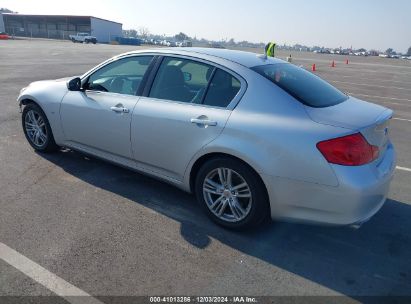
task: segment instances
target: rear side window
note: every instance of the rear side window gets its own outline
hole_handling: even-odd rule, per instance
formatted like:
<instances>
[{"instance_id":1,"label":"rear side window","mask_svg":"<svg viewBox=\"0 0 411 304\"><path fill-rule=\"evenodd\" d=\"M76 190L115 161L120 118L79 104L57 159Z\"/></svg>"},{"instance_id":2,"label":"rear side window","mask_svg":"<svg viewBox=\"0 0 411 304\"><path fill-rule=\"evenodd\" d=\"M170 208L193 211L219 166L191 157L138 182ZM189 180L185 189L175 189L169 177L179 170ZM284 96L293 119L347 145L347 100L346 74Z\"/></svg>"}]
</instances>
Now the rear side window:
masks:
<instances>
[{"instance_id":1,"label":"rear side window","mask_svg":"<svg viewBox=\"0 0 411 304\"><path fill-rule=\"evenodd\" d=\"M160 99L189 103L200 103L206 90L208 83L207 75L211 73L214 68L211 66L206 64L191 60L180 58L167 57L163 61L158 71L149 94L149 97Z\"/></svg>"},{"instance_id":2,"label":"rear side window","mask_svg":"<svg viewBox=\"0 0 411 304\"><path fill-rule=\"evenodd\" d=\"M288 63L278 63L280 64L265 65L253 67L252 69L263 76L268 79L307 106L319 108L332 106L340 103L348 99L346 95L328 83L317 76L303 69Z\"/></svg>"},{"instance_id":3,"label":"rear side window","mask_svg":"<svg viewBox=\"0 0 411 304\"><path fill-rule=\"evenodd\" d=\"M241 89L241 82L227 72L213 66L200 62L188 59L170 57L166 57L162 62L150 90L149 97L159 99L212 106L226 108Z\"/></svg>"},{"instance_id":4,"label":"rear side window","mask_svg":"<svg viewBox=\"0 0 411 304\"><path fill-rule=\"evenodd\" d=\"M241 85L239 81L230 74L220 69L216 69L216 71L212 79L206 94L203 104L211 106L222 107L227 107L240 90Z\"/></svg>"}]
</instances>

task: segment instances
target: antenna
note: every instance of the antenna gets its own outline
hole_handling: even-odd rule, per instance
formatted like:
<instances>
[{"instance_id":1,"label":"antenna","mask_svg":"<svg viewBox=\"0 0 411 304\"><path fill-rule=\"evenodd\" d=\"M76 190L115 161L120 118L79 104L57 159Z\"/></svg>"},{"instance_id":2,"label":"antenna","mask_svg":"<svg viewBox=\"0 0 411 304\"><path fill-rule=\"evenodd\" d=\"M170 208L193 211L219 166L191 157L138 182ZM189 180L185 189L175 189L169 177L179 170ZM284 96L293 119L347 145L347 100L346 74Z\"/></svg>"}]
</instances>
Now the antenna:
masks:
<instances>
[{"instance_id":1,"label":"antenna","mask_svg":"<svg viewBox=\"0 0 411 304\"><path fill-rule=\"evenodd\" d=\"M264 60L267 60L268 58L266 54L258 54L257 57Z\"/></svg>"}]
</instances>

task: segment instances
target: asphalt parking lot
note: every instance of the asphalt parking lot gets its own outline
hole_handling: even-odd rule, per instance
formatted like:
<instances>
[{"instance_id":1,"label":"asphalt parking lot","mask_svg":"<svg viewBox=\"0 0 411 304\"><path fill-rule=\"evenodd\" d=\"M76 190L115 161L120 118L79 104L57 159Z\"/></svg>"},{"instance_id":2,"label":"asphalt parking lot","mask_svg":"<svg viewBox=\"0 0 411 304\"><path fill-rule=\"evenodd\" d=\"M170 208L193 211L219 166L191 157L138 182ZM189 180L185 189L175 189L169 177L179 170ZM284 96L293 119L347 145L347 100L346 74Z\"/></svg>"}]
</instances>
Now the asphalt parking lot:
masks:
<instances>
[{"instance_id":1,"label":"asphalt parking lot","mask_svg":"<svg viewBox=\"0 0 411 304\"><path fill-rule=\"evenodd\" d=\"M411 296L411 171L406 170L411 167L411 62L391 59L350 57L348 66L344 56L301 53L292 53L294 63L307 67L316 62L317 74L356 97L389 107L396 112L391 124L391 136L398 153L398 166L388 200L379 213L358 230L345 227L320 227L286 223L273 223L248 232L238 233L227 231L211 223L197 206L194 197L156 180L71 151L45 155L35 153L24 138L16 98L20 89L32 81L78 75L111 56L137 48L125 46L73 44L69 42L9 40L0 43L0 296L22 296L55 295L45 282L28 275L23 268L19 270L5 261L5 250L12 250L48 271L46 275L54 274L70 286L93 296L164 295L294 295L345 295L357 300L362 296ZM329 67L332 60L336 61L336 68ZM279 56L285 58L289 53L279 52Z\"/></svg>"}]
</instances>

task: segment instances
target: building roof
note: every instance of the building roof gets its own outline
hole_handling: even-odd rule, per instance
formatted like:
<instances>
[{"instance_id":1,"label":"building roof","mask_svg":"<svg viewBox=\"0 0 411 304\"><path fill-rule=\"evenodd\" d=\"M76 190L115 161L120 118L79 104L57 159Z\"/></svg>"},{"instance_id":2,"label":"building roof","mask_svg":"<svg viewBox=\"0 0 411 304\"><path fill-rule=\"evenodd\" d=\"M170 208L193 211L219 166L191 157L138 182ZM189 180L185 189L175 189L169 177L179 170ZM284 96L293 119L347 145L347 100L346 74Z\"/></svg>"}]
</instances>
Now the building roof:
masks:
<instances>
[{"instance_id":1,"label":"building roof","mask_svg":"<svg viewBox=\"0 0 411 304\"><path fill-rule=\"evenodd\" d=\"M9 16L24 17L43 18L49 17L52 18L79 18L86 19L86 18L90 19L92 18L101 20L109 22L116 23L122 25L122 23L117 22L106 19L101 18L92 16L88 16L70 15L42 15L28 14L8 13L1 13L4 15Z\"/></svg>"}]
</instances>

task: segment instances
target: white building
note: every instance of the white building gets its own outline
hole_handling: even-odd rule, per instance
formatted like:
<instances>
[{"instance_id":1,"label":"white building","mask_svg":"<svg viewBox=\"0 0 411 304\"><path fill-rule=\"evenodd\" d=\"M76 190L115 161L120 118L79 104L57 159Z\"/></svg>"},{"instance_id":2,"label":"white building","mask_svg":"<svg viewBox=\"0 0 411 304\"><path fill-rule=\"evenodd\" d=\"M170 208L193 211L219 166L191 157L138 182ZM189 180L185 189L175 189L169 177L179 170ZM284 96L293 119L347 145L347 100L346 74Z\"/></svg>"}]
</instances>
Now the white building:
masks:
<instances>
[{"instance_id":1,"label":"white building","mask_svg":"<svg viewBox=\"0 0 411 304\"><path fill-rule=\"evenodd\" d=\"M36 37L58 39L68 39L68 36L81 32L85 32L89 33L97 38L98 42L107 43L113 40L117 37L122 37L122 24L117 22L112 21L91 16L50 15L29 15L10 13L0 14L0 31L5 31L10 35L30 37ZM2 30L2 25L4 29Z\"/></svg>"}]
</instances>

